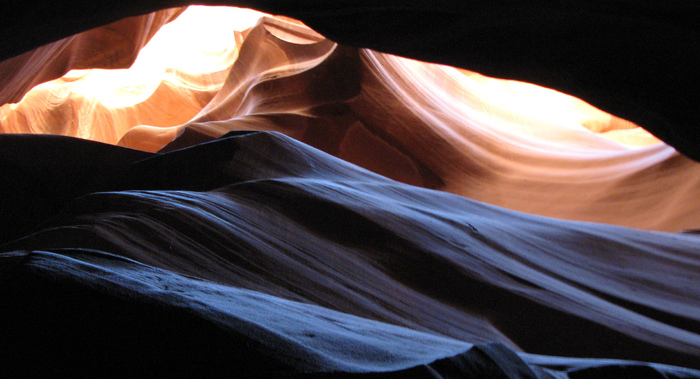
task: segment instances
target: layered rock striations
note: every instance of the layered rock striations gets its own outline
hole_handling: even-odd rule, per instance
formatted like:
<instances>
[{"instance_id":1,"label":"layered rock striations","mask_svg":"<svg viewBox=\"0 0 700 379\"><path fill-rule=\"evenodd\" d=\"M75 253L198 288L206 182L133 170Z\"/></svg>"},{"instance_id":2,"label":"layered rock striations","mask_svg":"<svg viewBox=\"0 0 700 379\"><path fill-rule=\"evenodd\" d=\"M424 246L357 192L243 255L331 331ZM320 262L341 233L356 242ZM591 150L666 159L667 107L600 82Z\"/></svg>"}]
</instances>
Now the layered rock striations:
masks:
<instances>
[{"instance_id":1,"label":"layered rock striations","mask_svg":"<svg viewBox=\"0 0 700 379\"><path fill-rule=\"evenodd\" d=\"M680 43L694 40L691 7L612 4L594 7L584 1L576 7L469 3L474 14L489 15L477 23L457 23L467 6L410 2L399 8L357 3L260 3L246 5L303 19L318 31L289 18L249 14L241 24L216 27L213 20L234 17L230 9L171 9L136 17L70 37L66 34L178 3L96 5L90 19L81 9L54 9L67 22L46 22L14 45L0 45L5 56L37 48L0 64L6 74L0 120L0 302L1 372L10 376L53 373L267 377L507 377L511 378L700 377L700 238L678 231L698 228L700 173L691 138L669 139L667 131L684 133L692 108L671 112L670 100L649 107L649 102L667 95L674 77L692 71L684 61L645 82L650 88L629 86L653 61L641 53L663 49L653 33L667 31ZM569 89L617 117L578 99L522 82L497 80L463 69L427 63L363 48L369 47ZM555 48L595 14L597 30L573 39L574 47L546 55L544 42ZM608 60L609 67L594 66L615 45L628 56ZM105 42L105 31L121 30L117 53ZM617 37L593 47L591 41L614 31ZM481 33L463 48L453 48L475 30ZM44 12L18 14L18 20L42 19ZM623 64L636 58L640 66L631 69ZM646 28L632 39L629 28ZM199 56L184 49L188 43L200 51ZM53 30L64 25L53 37L38 32ZM674 146L661 143L639 124ZM597 72L596 81L580 82ZM609 88L620 89L612 101Z\"/></svg>"},{"instance_id":2,"label":"layered rock striations","mask_svg":"<svg viewBox=\"0 0 700 379\"><path fill-rule=\"evenodd\" d=\"M264 17L254 28L240 31L214 30L202 35L219 42L200 54L198 66L182 55L173 55L171 67L161 61L166 49L184 36L174 31L153 43L128 70L77 72L33 90L19 104L0 107L1 127L6 132L63 134L150 151L166 151L217 138L233 130L277 130L326 152L404 183L451 192L503 207L545 216L668 231L692 230L698 222L699 165L658 141L637 125L601 111L577 99L520 82L500 81L467 71L336 44L301 25ZM198 27L193 15L175 22L180 31Z\"/></svg>"},{"instance_id":3,"label":"layered rock striations","mask_svg":"<svg viewBox=\"0 0 700 379\"><path fill-rule=\"evenodd\" d=\"M270 1L266 0L236 1L217 0L204 2L209 5L230 5L254 8L272 14L281 14L299 19L335 42L466 68L491 76L528 81L575 95L606 111L641 125L689 157L698 160L697 103L699 52L692 48L700 42L698 27L698 5L684 1L658 2L621 0L603 4L597 1L557 2L532 1L515 4L509 1L486 1L454 2L450 0L410 1L397 6L393 0L357 0L328 3L321 1ZM21 30L23 38L5 38L0 45L1 57L6 59L50 42L127 17L147 13L166 8L187 5L186 1L162 0L145 2L132 0L116 4L106 3L94 4L92 0L78 0L69 4L62 2L12 2L6 5L6 19L0 27L0 34L10 36Z\"/></svg>"}]
</instances>

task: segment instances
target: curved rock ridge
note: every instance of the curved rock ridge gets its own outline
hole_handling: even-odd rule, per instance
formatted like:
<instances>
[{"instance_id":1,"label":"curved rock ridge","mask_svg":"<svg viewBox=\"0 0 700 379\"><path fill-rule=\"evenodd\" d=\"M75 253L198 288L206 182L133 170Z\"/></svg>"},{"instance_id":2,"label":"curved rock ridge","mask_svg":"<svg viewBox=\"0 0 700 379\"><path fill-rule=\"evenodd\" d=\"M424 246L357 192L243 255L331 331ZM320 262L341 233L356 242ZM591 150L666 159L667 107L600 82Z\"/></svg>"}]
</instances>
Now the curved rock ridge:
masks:
<instances>
[{"instance_id":1,"label":"curved rock ridge","mask_svg":"<svg viewBox=\"0 0 700 379\"><path fill-rule=\"evenodd\" d=\"M50 2L12 2L4 7L0 56L0 94L0 113L0 369L0 378L59 374L98 377L141 376L327 378L700 378L700 238L698 234L700 181L696 98L699 35L699 7L683 1L541 2L415 0L400 4L388 0L318 1L207 1L253 7L279 16L226 8L188 7L188 1L123 1L119 3L57 0ZM515 80L527 80L580 96L584 100ZM422 62L389 53L457 66ZM640 124L671 145L662 144Z\"/></svg>"},{"instance_id":2,"label":"curved rock ridge","mask_svg":"<svg viewBox=\"0 0 700 379\"><path fill-rule=\"evenodd\" d=\"M669 2L620 0L603 4L596 0L569 2L528 1L515 4L510 1L477 0L468 2L456 2L449 0L415 0L396 6L395 0L358 0L327 3L322 1L216 0L206 4L250 7L272 14L281 14L301 20L332 40L341 43L473 70L490 76L527 81L577 96L606 111L641 125L688 157L700 161L700 138L697 132L698 72L700 53L692 47L700 45L700 10L694 2L675 0ZM128 0L116 4L79 0L70 3L60 0L53 2L27 1L6 3L6 18L0 26L0 34L10 36L22 31L22 38L5 38L0 44L0 59L5 59L42 45L122 18L189 4L182 0L160 0L147 2Z\"/></svg>"},{"instance_id":3,"label":"curved rock ridge","mask_svg":"<svg viewBox=\"0 0 700 379\"><path fill-rule=\"evenodd\" d=\"M1 246L2 316L5 339L3 354L17 360L21 372L37 356L48 362L80 363L93 356L83 367L89 372L103 363L121 373L146 360L156 369L177 362L171 369L197 373L236 368L244 376L373 374L420 377L433 373L488 373L486 377L586 377L619 372L698 377L699 372L663 364L697 368L700 346L697 279L700 268L697 236L635 230L607 225L556 220L506 210L450 194L399 183L354 166L276 132L239 132L215 141L163 154L149 154L72 138L43 136L5 136L11 139L51 139L56 144L71 144L70 157L81 157L89 150L124 158L107 160L112 168L97 171L91 182L77 182L63 209L27 236ZM59 164L47 172L58 180L84 170L76 165ZM55 349L41 341L58 341L69 349ZM555 355L587 358L559 358Z\"/></svg>"},{"instance_id":4,"label":"curved rock ridge","mask_svg":"<svg viewBox=\"0 0 700 379\"><path fill-rule=\"evenodd\" d=\"M445 66L431 65L367 50L358 51L322 40L298 46L276 36L265 25L285 25L271 18L249 34L241 49L241 54L222 89L192 122L173 128L180 136L166 150L203 141L237 129L276 130L361 166L406 183L445 190L499 206L552 217L610 223L641 228L678 231L695 227L698 223L700 165L677 154L672 148L658 143L644 148L630 148L602 137L607 133L635 133L643 139L645 132L636 126L558 93L546 93L543 101L532 101L531 109L512 110L512 101L503 101L503 95L523 99L508 92L509 86L520 89L524 83L504 83L505 90L493 89L491 79ZM144 129L138 127L128 133L119 144L138 148L144 139ZM556 114L533 110L534 105L544 109L568 107L579 111ZM531 90L538 96L547 90Z\"/></svg>"},{"instance_id":5,"label":"curved rock ridge","mask_svg":"<svg viewBox=\"0 0 700 379\"><path fill-rule=\"evenodd\" d=\"M80 72L33 90L20 104L0 107L1 127L14 132L47 132L82 137L148 151L168 151L220 137L231 130L277 130L336 156L405 183L442 190L519 211L553 217L667 231L695 229L700 221L700 166L657 140L635 124L600 111L578 99L520 82L501 81L451 67L424 63L381 53L339 45L328 40L302 25L266 16L250 31L232 31L233 25L200 33L211 40L227 35L198 58L184 59L189 53L173 54L173 69L161 60L167 39L181 41L198 25L192 11L224 19L224 9L191 8L153 43L163 47L145 50L131 69L120 72Z\"/></svg>"}]
</instances>

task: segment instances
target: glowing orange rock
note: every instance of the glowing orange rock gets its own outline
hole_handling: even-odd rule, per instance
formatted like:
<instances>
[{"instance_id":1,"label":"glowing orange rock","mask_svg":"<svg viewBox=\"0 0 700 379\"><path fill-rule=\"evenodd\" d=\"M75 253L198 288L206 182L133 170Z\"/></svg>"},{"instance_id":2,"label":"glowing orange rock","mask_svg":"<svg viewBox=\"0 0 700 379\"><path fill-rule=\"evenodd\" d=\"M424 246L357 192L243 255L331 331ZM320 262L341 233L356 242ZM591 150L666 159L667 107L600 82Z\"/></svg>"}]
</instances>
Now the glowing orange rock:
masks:
<instances>
[{"instance_id":1,"label":"glowing orange rock","mask_svg":"<svg viewBox=\"0 0 700 379\"><path fill-rule=\"evenodd\" d=\"M64 134L150 151L171 150L217 138L232 130L277 130L322 150L402 182L451 192L492 204L539 215L663 230L679 230L696 227L699 220L700 166L666 146L637 125L601 111L571 96L525 83L489 78L469 71L338 45L298 23L269 17L260 20L255 28L247 30L262 14L249 12L242 24L215 22L235 19L236 10L193 7L156 35L129 70L75 71L58 80L38 86L18 104L0 107L0 129L6 132Z\"/></svg>"}]
</instances>

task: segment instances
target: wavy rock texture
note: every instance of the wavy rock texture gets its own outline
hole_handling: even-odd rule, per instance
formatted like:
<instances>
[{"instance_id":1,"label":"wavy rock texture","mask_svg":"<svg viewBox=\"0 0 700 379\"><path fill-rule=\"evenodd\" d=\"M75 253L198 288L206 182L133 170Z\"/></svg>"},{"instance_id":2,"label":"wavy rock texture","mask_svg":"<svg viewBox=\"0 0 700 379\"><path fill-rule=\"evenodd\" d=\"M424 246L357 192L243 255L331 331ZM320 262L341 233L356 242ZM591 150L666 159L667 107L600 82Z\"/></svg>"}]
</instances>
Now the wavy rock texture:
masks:
<instances>
[{"instance_id":1,"label":"wavy rock texture","mask_svg":"<svg viewBox=\"0 0 700 379\"><path fill-rule=\"evenodd\" d=\"M237 55L242 35L233 25L224 23L226 18L236 20L233 9L208 12L209 24L202 24L202 9L193 9L172 25L167 25L139 56L128 69L112 70L75 70L59 79L41 85L33 89L18 104L7 104L0 109L0 131L8 133L46 133L73 136L103 142L116 144L123 135L136 125L144 124L154 127L163 127L187 122L207 104L219 89ZM118 68L110 54L104 53L93 56L93 65L73 65L74 68L90 68L101 67ZM125 24L136 19L128 19L114 24L138 34L147 32L143 28L152 24L137 25ZM86 32L66 40L94 40L93 35L102 35L105 27ZM139 53L142 41L124 38L122 50L129 48ZM22 55L29 58L42 54L50 45ZM140 17L147 21L161 13ZM191 51L195 45L199 55L193 57ZM120 57L124 54L118 50L110 53ZM94 43L102 43L111 46L108 42L96 39ZM181 10L161 11L168 14ZM32 79L37 81L44 76Z\"/></svg>"},{"instance_id":2,"label":"wavy rock texture","mask_svg":"<svg viewBox=\"0 0 700 379\"><path fill-rule=\"evenodd\" d=\"M161 29L128 70L74 72L33 89L18 103L0 107L2 131L40 134L0 134L0 207L0 302L1 354L6 374L74 372L105 376L172 374L253 377L507 377L511 378L700 377L700 240L694 233L668 233L698 227L699 165L630 122L601 111L580 100L520 82L499 81L471 72L334 43L295 21L267 17L252 28L209 28L223 40L196 36L192 8ZM198 59L169 46L177 64L161 63L163 50L148 50L170 37L184 45L189 34L206 54ZM13 76L13 83L42 82L61 70L50 65ZM181 12L175 8L128 21L163 23ZM98 29L70 38L91 41ZM131 33L153 36L143 23ZM205 17L230 17L223 8ZM48 46L24 55L38 56L51 50ZM136 52L145 36L128 43ZM7 85L7 94L26 91ZM106 66L107 53L94 56Z\"/></svg>"},{"instance_id":3,"label":"wavy rock texture","mask_svg":"<svg viewBox=\"0 0 700 379\"><path fill-rule=\"evenodd\" d=\"M700 161L700 136L697 132L698 102L700 51L691 47L700 45L700 5L683 0L657 1L619 0L603 3L597 0L557 1L528 0L524 2L481 0L458 2L450 0L413 0L397 6L395 0L359 0L330 2L315 0L207 0L206 4L250 7L272 14L281 14L301 20L335 42L471 69L490 76L521 80L538 84L577 96L606 111L642 125L670 145L696 161ZM39 46L122 18L188 4L188 0L126 0L117 4L90 0L42 2L13 0L4 8L6 17L0 25L0 35L11 36L22 30L22 38L6 38L0 41L0 59L9 58Z\"/></svg>"},{"instance_id":4,"label":"wavy rock texture","mask_svg":"<svg viewBox=\"0 0 700 379\"><path fill-rule=\"evenodd\" d=\"M511 209L551 217L607 223L654 230L679 231L696 227L700 219L700 166L654 138L637 125L605 113L577 99L519 82L503 82L445 66L427 64L376 52L337 45L302 26L267 17L251 31L245 31L213 30L201 36L228 34L195 64L179 55L170 60L183 68L168 67L161 61L168 42L185 40L176 30L156 42L161 45L145 52L131 69L120 72L93 71L77 73L31 91L21 103L0 108L1 128L11 132L43 132L80 137L150 151L179 148L219 137L229 131L251 129L281 131L294 138L390 178L410 184L447 191ZM177 21L179 29L188 33L197 27L195 16Z\"/></svg>"},{"instance_id":5,"label":"wavy rock texture","mask_svg":"<svg viewBox=\"0 0 700 379\"><path fill-rule=\"evenodd\" d=\"M0 72L4 73L0 81L0 103L17 103L32 88L41 83L61 77L72 69L111 68L127 68L132 64L141 49L164 24L177 17L186 8L175 8L160 11L141 16L130 17L113 23L53 42L0 63Z\"/></svg>"}]
</instances>

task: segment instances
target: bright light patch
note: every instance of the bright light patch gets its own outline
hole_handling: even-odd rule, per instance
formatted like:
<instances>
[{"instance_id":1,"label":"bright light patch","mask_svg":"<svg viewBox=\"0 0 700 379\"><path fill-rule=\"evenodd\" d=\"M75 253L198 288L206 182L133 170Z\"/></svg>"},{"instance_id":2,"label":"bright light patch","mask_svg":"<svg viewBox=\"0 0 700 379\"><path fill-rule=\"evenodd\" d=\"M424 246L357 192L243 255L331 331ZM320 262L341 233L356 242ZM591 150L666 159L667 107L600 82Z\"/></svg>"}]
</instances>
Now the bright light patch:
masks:
<instances>
[{"instance_id":1,"label":"bright light patch","mask_svg":"<svg viewBox=\"0 0 700 379\"><path fill-rule=\"evenodd\" d=\"M108 70L102 69L72 70L61 78L36 87L60 85L66 83L74 83L69 89L73 94L87 98L96 98L105 106L112 108L123 108L146 100L163 81L176 82L180 85L195 87L199 90L217 90L222 84L224 80L188 80L203 74L211 74L227 69L234 62L241 39L237 34L253 26L264 14L253 10L228 7L215 7L191 6L174 21L163 26L147 45L142 49L132 67L126 69Z\"/></svg>"},{"instance_id":2,"label":"bright light patch","mask_svg":"<svg viewBox=\"0 0 700 379\"><path fill-rule=\"evenodd\" d=\"M573 129L581 129L585 128L615 142L631 147L644 147L660 143L661 141L638 125L630 121L619 118L601 110L578 98L551 89L520 81L491 78L465 70L458 70L469 78L469 85L483 97L481 98L515 115L535 119Z\"/></svg>"},{"instance_id":3,"label":"bright light patch","mask_svg":"<svg viewBox=\"0 0 700 379\"><path fill-rule=\"evenodd\" d=\"M141 51L131 68L114 70L95 69L70 71L62 78L36 86L33 90L35 97L44 97L46 103L62 105L62 117L74 126L75 136L114 143L131 128L140 125L159 128L185 124L205 106L204 102L221 89L243 41L243 31L255 25L264 14L253 10L229 7L191 6L174 21L163 26ZM435 102L431 109L436 114L453 112L458 120L466 113L486 126L494 133L519 134L536 141L575 140L590 140L593 145L600 139L584 136L592 132L627 148L647 147L661 142L637 125L604 112L579 99L559 92L523 82L490 78L473 72L402 58L396 65L397 70L407 70L406 76L410 85L434 98L442 97L443 102ZM310 43L271 25L268 29L295 43ZM40 127L36 121L26 128L46 128L45 133L64 133L51 126L56 123L52 121ZM97 121L102 129L114 123L114 132L106 134L92 131L92 123ZM0 116L11 113L16 107L10 103L0 108ZM74 109L69 112L64 110L68 105Z\"/></svg>"}]
</instances>

